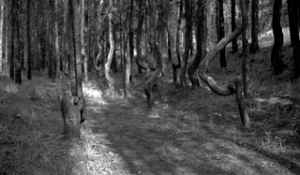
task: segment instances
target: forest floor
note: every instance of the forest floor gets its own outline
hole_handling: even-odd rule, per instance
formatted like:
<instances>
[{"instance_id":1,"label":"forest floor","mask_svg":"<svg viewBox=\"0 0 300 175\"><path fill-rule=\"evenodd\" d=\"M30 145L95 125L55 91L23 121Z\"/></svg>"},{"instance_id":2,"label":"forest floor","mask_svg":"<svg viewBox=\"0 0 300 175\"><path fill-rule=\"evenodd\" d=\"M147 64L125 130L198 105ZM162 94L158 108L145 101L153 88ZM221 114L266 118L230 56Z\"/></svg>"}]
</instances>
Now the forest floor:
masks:
<instances>
[{"instance_id":1,"label":"forest floor","mask_svg":"<svg viewBox=\"0 0 300 175\"><path fill-rule=\"evenodd\" d=\"M53 82L39 75L35 75L32 81L25 81L22 86L18 86L3 78L0 82L0 174L7 175L13 174L48 175L66 174L91 175L202 175L210 174L215 175L249 175L300 174L300 137L296 130L299 122L300 108L300 90L299 81L290 82L289 78L291 74L289 70L278 76L273 75L269 59L270 55L270 48L263 49L257 54L249 57L251 65L250 72L251 105L249 110L252 123L252 129L246 129L242 126L234 96L224 97L218 96L204 87L189 91L189 95L185 96L171 82L171 72L167 73L162 82L162 92L169 103L152 111L147 110L146 100L143 90L144 75L135 76L132 88L133 98L128 99L123 97L122 92L121 74L115 74L116 84L118 95L111 98L104 89L100 79L95 75L91 75L90 81L84 84L84 93L87 101L88 119L81 128L81 139L66 139L62 134L62 120L57 95L61 90L65 80L60 80ZM218 59L214 60L208 72L223 85L230 76L240 75L241 59L238 54L232 55L228 53L228 68L226 73L219 68ZM285 61L289 62L291 51L290 47L285 47Z\"/></svg>"}]
</instances>

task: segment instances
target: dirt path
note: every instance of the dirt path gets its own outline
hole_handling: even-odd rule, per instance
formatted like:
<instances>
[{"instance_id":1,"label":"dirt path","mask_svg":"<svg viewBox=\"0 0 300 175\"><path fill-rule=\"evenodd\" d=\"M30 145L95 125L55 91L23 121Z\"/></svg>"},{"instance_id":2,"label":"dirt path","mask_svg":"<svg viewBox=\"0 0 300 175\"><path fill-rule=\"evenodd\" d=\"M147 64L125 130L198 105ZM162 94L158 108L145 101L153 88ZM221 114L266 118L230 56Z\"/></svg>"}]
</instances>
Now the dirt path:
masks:
<instances>
[{"instance_id":1,"label":"dirt path","mask_svg":"<svg viewBox=\"0 0 300 175\"><path fill-rule=\"evenodd\" d=\"M276 155L272 156L250 144L244 143L234 134L240 131L232 131L232 135L228 135L228 132L222 134L210 113L200 115L192 111L182 110L174 103L169 105L166 109L160 108L153 112L146 112L146 103L143 97L138 97L130 100L122 99L108 99L106 104L101 104L89 99L90 121L88 125L91 129L93 133L107 133L106 138L109 142L108 146L113 150L114 154L119 155L123 161L123 168L128 169L131 174L154 175L173 175L236 174L240 175L277 174L299 174L299 167Z\"/></svg>"},{"instance_id":2,"label":"dirt path","mask_svg":"<svg viewBox=\"0 0 300 175\"><path fill-rule=\"evenodd\" d=\"M224 174L251 175L265 175L300 174L300 156L299 149L287 147L278 133L286 132L286 128L282 124L281 115L275 110L265 114L253 115L251 119L255 127L251 130L246 130L241 126L236 107L234 97L220 97L204 89L190 92L189 98L181 96L179 90L168 84L164 85L163 89L169 102L168 106L159 107L153 112L147 111L146 102L140 83L133 88L135 98L130 99L105 97L96 85L84 85L86 95L88 111L88 121L82 126L81 140L66 140L62 134L62 119L57 98L57 92L60 88L60 84L51 82L41 77L25 83L18 91L11 92L14 86L9 84L0 89L0 174L41 174L50 175L54 174L91 175L196 175L220 175Z\"/></svg>"}]
</instances>

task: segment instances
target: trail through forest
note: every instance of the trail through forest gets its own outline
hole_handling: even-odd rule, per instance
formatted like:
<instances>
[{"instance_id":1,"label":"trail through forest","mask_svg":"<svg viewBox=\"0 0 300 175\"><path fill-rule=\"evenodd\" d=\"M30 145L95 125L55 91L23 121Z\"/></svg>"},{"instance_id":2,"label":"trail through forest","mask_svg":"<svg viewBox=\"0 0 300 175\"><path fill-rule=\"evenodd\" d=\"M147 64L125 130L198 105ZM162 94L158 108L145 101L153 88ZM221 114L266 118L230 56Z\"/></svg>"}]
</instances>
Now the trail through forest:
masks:
<instances>
[{"instance_id":1,"label":"trail through forest","mask_svg":"<svg viewBox=\"0 0 300 175\"><path fill-rule=\"evenodd\" d=\"M127 99L122 96L122 74L115 75L116 85L119 95L111 98L101 87L102 83L97 76L91 78L89 82L84 84L84 92L87 100L88 118L87 122L83 124L81 131L81 140L64 138L62 134L62 119L57 95L66 80L52 82L42 76L34 75L33 81L25 81L22 86L18 86L5 79L1 80L0 111L1 116L0 127L0 174L98 174L131 175L135 174L150 175L163 175L236 174L240 175L277 174L300 174L299 136L295 135L293 128L299 113L299 103L284 99L285 95L293 96L298 93L298 85L287 81L283 81L281 76L278 80L270 78L274 75L265 73L263 77L260 71L266 71L262 55L252 60L255 64L251 74L261 75L255 81L259 86L255 87L256 99L250 111L253 124L252 129L244 129L241 124L234 96L228 97L221 97L204 88L189 91L189 96L182 95L180 90L170 82L170 77L165 77L162 82L162 93L169 104L160 104L152 111L147 110L146 98L143 91L144 77L138 76L134 78L132 89L133 98ZM219 69L214 68L209 72L219 80L223 80L230 76L232 70L237 67L238 61L229 66L229 73L221 74Z\"/></svg>"}]
</instances>

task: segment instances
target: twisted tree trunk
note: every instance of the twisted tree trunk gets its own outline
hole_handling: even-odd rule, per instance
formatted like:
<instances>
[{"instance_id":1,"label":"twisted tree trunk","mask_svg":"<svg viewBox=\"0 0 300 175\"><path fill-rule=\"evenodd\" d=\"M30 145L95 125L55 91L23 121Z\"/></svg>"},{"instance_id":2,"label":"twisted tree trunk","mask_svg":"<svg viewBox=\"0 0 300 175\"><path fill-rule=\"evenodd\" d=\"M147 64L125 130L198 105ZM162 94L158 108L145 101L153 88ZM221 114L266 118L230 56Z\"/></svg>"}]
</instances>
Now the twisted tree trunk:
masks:
<instances>
[{"instance_id":1,"label":"twisted tree trunk","mask_svg":"<svg viewBox=\"0 0 300 175\"><path fill-rule=\"evenodd\" d=\"M210 76L206 74L209 64L224 47L243 32L247 25L245 22L247 17L245 13L247 10L247 6L245 2L246 1L240 1L241 10L242 14L242 22L241 26L218 42L215 46L215 47L210 50L204 58L200 65L199 72L199 74L201 78L209 87L212 91L219 95L223 96L227 96L231 95L236 94L238 106L239 107L240 115L242 122L243 125L247 128L251 127L250 119L248 115L246 107L244 103L244 97L242 93L242 83L240 78L236 78L232 79L230 83L229 82L226 86L222 86L218 85L216 81Z\"/></svg>"},{"instance_id":2,"label":"twisted tree trunk","mask_svg":"<svg viewBox=\"0 0 300 175\"><path fill-rule=\"evenodd\" d=\"M197 47L197 51L196 56L194 60L191 64L188 70L188 75L190 80L192 84L192 88L194 89L198 86L200 86L199 78L197 72L198 69L201 61L205 54L206 50L207 29L207 14L206 16L207 10L207 6L205 2L203 4L203 1L199 0L198 3L197 17L198 19L196 23L197 26L196 31Z\"/></svg>"},{"instance_id":3,"label":"twisted tree trunk","mask_svg":"<svg viewBox=\"0 0 300 175\"><path fill-rule=\"evenodd\" d=\"M114 80L111 74L111 66L112 64L115 47L115 43L113 35L113 21L112 23L113 17L113 12L111 11L108 16L109 22L109 41L110 47L108 55L106 64L105 65L105 76L108 82L109 87L111 95L115 96ZM113 0L109 0L109 6L112 7L113 5Z\"/></svg>"}]
</instances>

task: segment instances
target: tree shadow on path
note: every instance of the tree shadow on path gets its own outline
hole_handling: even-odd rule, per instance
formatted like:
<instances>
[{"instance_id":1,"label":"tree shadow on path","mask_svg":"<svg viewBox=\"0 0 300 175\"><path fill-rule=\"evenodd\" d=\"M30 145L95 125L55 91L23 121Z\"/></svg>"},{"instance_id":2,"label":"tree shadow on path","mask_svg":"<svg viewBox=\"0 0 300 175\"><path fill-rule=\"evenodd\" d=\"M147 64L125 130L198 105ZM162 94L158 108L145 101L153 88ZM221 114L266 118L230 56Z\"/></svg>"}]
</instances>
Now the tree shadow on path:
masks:
<instances>
[{"instance_id":1,"label":"tree shadow on path","mask_svg":"<svg viewBox=\"0 0 300 175\"><path fill-rule=\"evenodd\" d=\"M185 111L181 111L174 106L170 106L166 109L157 109L156 112L146 112L146 99L138 97L130 100L124 99L112 99L106 104L102 105L101 109L92 113L91 120L95 123L91 127L93 133L107 133L107 138L110 142L110 147L125 160L127 169L133 174L160 175L176 174L180 175L185 174L247 174L274 174L274 166L264 165L260 164L266 160L266 157L258 155L258 153L235 143L223 139L215 135L204 127L207 123L205 116L197 116ZM276 172L288 174L281 167L275 168ZM96 109L98 104L89 103Z\"/></svg>"}]
</instances>

